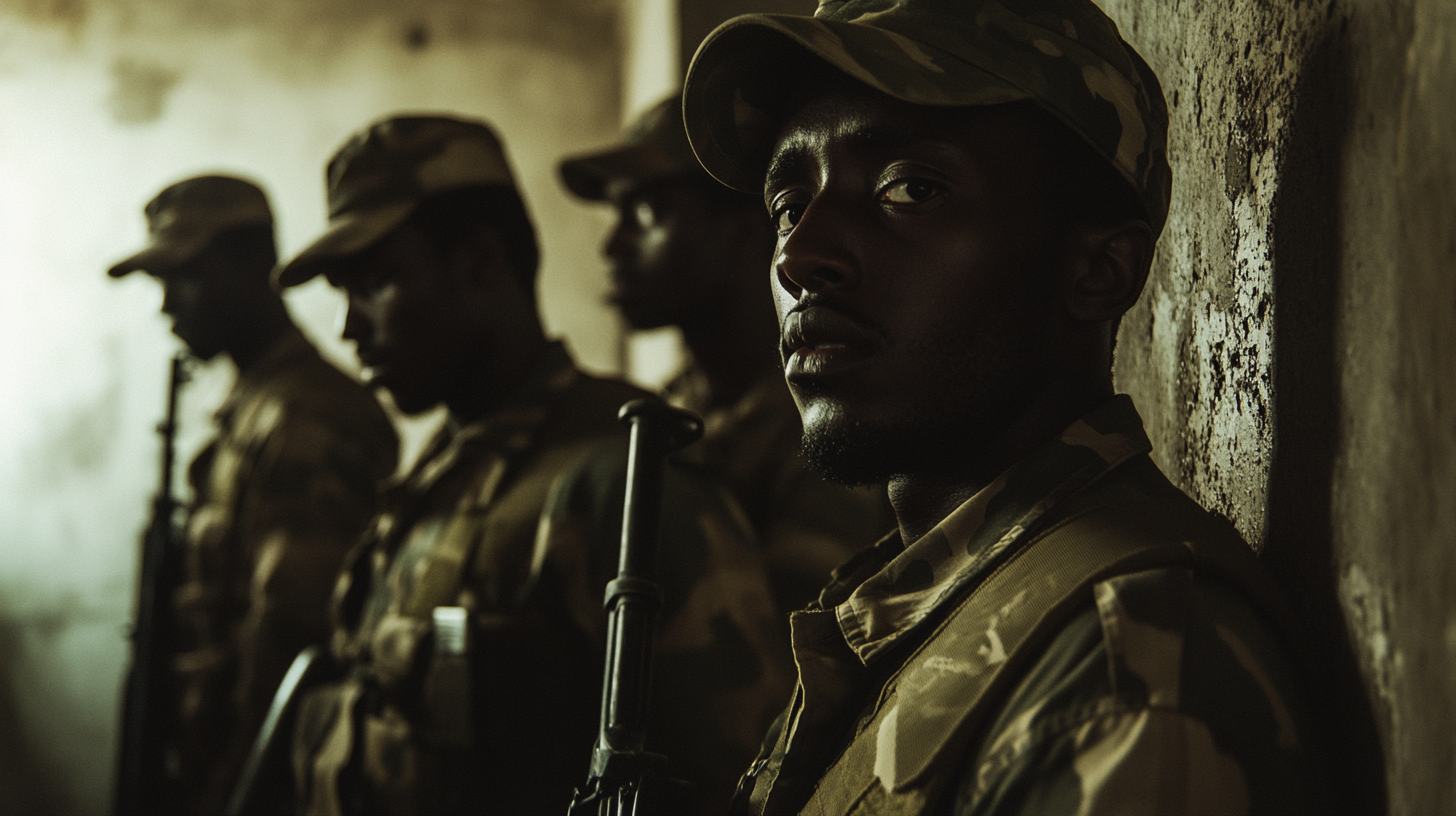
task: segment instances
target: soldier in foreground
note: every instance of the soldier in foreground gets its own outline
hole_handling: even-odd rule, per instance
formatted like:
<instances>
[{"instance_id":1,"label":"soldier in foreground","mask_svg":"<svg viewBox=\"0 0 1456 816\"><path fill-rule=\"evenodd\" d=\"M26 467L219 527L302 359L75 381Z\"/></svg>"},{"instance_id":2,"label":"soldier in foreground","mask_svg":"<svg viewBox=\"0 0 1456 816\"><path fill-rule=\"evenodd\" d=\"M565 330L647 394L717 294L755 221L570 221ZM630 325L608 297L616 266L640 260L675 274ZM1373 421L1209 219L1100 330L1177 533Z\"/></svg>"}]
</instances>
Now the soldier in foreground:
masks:
<instances>
[{"instance_id":1,"label":"soldier in foreground","mask_svg":"<svg viewBox=\"0 0 1456 816\"><path fill-rule=\"evenodd\" d=\"M383 509L341 576L332 648L345 678L304 698L293 759L305 810L312 814L548 813L564 810L584 772L596 732L602 670L604 585L616 572L627 442L616 412L644 391L577 371L563 346L545 338L536 304L537 243L502 147L487 125L443 117L398 117L379 122L348 141L327 167L330 230L279 272L282 284L295 285L321 273L349 296L344 336L355 343L369 383L387 390L406 414L446 405L449 421L404 480L385 494ZM788 675L774 661L772 604L749 531L739 524L727 493L697 470L673 467L664 502L661 621L652 749L668 755L674 771L698 784L712 811L724 808L736 776L787 693Z\"/></svg>"},{"instance_id":2,"label":"soldier in foreground","mask_svg":"<svg viewBox=\"0 0 1456 816\"><path fill-rule=\"evenodd\" d=\"M377 402L364 388L325 361L294 325L269 279L276 260L271 212L263 192L247 180L205 175L166 187L146 208L151 245L108 270L114 278L141 269L155 276L165 288L163 311L173 317L173 331L200 360L226 354L238 367L238 380L216 416L217 434L188 469L194 497L185 526L186 580L177 597L178 730L174 741L180 769L178 807L189 814L219 811L278 683L297 651L328 636L328 603L342 559L373 514L378 483L394 471L398 446L393 428Z\"/></svg>"},{"instance_id":3,"label":"soldier in foreground","mask_svg":"<svg viewBox=\"0 0 1456 816\"><path fill-rule=\"evenodd\" d=\"M564 161L559 168L567 188L585 200L611 202L618 220L603 249L612 265L612 301L634 330L679 326L692 361L666 388L668 400L704 416L707 431L700 447L705 464L728 483L759 535L779 610L787 614L815 598L831 570L894 524L879 493L832 485L808 469L798 451L801 428L798 412L784 383L772 303L762 286L776 237L759 199L725 187L704 172L691 150L682 123L680 97L674 96L649 109L614 148Z\"/></svg>"},{"instance_id":4,"label":"soldier in foreground","mask_svg":"<svg viewBox=\"0 0 1456 816\"><path fill-rule=\"evenodd\" d=\"M848 484L887 480L900 530L840 568L816 605L792 618L800 688L740 787L739 812L1028 814L1326 812L1320 763L1279 597L1232 525L1200 509L1157 470L1132 399L1113 392L1110 370L1116 324L1140 294L1168 208L1167 115L1157 77L1089 0L945 3L932 0L853 0L821 4L815 17L753 15L726 22L700 47L686 82L685 119L693 146L709 172L738 189L761 191L780 235L772 272L787 376L804 418L806 452L817 466Z\"/></svg>"}]
</instances>

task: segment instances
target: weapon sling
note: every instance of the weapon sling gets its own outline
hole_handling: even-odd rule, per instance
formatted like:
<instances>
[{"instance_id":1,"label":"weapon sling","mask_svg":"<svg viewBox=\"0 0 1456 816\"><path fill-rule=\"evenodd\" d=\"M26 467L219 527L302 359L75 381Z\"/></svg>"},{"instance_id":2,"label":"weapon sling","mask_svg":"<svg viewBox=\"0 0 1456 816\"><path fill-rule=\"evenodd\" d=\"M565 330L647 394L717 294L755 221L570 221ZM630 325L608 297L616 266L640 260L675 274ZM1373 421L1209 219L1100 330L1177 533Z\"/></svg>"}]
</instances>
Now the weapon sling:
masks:
<instances>
[{"instance_id":1,"label":"weapon sling","mask_svg":"<svg viewBox=\"0 0 1456 816\"><path fill-rule=\"evenodd\" d=\"M609 615L600 725L586 786L575 791L569 813L573 816L625 816L667 808L666 800L685 786L665 777L665 757L645 751L645 731L655 622L662 595L656 582L658 538L665 466L668 455L695 441L702 434L702 422L696 416L652 399L641 399L623 405L618 417L631 425L629 456L618 575L606 588L606 605Z\"/></svg>"}]
</instances>

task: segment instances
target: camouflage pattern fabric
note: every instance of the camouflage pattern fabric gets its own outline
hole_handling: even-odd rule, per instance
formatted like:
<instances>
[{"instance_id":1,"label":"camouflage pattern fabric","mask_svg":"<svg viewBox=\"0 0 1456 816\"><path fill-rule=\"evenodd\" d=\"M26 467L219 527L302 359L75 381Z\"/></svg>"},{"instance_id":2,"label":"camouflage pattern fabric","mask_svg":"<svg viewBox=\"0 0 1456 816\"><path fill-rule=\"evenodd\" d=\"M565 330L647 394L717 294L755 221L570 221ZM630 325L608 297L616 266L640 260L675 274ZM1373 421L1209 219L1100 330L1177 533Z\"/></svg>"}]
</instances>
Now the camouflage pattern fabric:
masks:
<instances>
[{"instance_id":1,"label":"camouflage pattern fabric","mask_svg":"<svg viewBox=\"0 0 1456 816\"><path fill-rule=\"evenodd\" d=\"M730 19L707 37L694 58L684 86L684 115L691 145L706 169L727 185L746 192L760 192L771 145L786 117L785 100L793 99L794 54L811 54L876 90L913 104L939 106L987 105L1031 99L1077 132L1135 188L1148 211L1155 236L1166 222L1172 177L1166 155L1168 115L1161 87L1154 73L1091 0L825 0L812 17L754 14Z\"/></svg>"},{"instance_id":2,"label":"camouflage pattern fabric","mask_svg":"<svg viewBox=\"0 0 1456 816\"><path fill-rule=\"evenodd\" d=\"M364 388L321 359L301 333L292 328L241 375L216 417L218 435L193 463L189 472L195 496L186 525L187 579L176 598L183 653L176 660L182 683L180 752L187 795L195 812L217 812L277 686L299 649L327 639L329 600L342 560L374 512L377 485L394 471L398 444L392 427L378 403Z\"/></svg>"},{"instance_id":3,"label":"camouflage pattern fabric","mask_svg":"<svg viewBox=\"0 0 1456 816\"><path fill-rule=\"evenodd\" d=\"M843 566L815 606L794 616L794 650L800 670L799 689L742 782L735 813L812 813L841 802L839 812L952 812L974 814L1319 812L1325 805L1319 755L1287 638L1240 589L1184 567L1118 573L1095 583L1085 608L1069 610L1046 647L1028 656L997 635L1013 617L1033 621L1051 609L1018 608L1028 596L1038 598L1051 573L1028 573L1022 585L997 587L1010 600L972 632L956 612L1010 568L1004 566L1043 531L1094 507L1126 503L1149 517L1206 519L1174 528L1193 537L1239 541L1168 482L1147 457L1150 447L1130 399L1120 396L1077 422L965 503L928 534L907 547L892 535ZM965 665L1014 665L1000 691L985 699L979 727L956 731L958 702L933 691ZM869 796L833 788L846 778L842 764L869 740L859 776L882 781L867 788ZM961 638L972 654L936 656L948 638ZM901 670L918 660L929 673L900 678ZM900 795L907 780L929 795Z\"/></svg>"},{"instance_id":4,"label":"camouflage pattern fabric","mask_svg":"<svg viewBox=\"0 0 1456 816\"><path fill-rule=\"evenodd\" d=\"M590 201L606 201L606 186L614 179L626 178L642 183L675 177L701 177L704 172L688 142L681 118L681 95L674 95L661 101L644 112L630 125L617 144L609 148L564 159L559 165L559 173L563 183L573 194Z\"/></svg>"},{"instance_id":5,"label":"camouflage pattern fabric","mask_svg":"<svg viewBox=\"0 0 1456 816\"><path fill-rule=\"evenodd\" d=\"M833 569L896 524L883 491L844 488L826 481L810 470L799 453L802 426L798 409L780 372L765 373L734 405L705 411L707 391L702 373L691 367L670 381L663 394L670 402L701 414L705 422L705 435L696 448L704 464L727 484L758 534L776 603L786 625L788 614L814 600Z\"/></svg>"},{"instance_id":6,"label":"camouflage pattern fabric","mask_svg":"<svg viewBox=\"0 0 1456 816\"><path fill-rule=\"evenodd\" d=\"M602 606L605 583L615 574L627 451L625 427L615 419L619 405L644 393L629 386L580 374L557 344L524 388L494 414L465 427L446 427L404 481L390 491L372 533L356 549L336 591L338 622L332 650L345 667L345 680L313 691L303 702L293 758L305 810L309 814L549 813L566 807L573 787L583 783L598 720L606 616ZM772 645L773 611L754 542L722 488L695 468L670 467L665 496L661 581L664 587L649 748L669 755L674 771L702 785L711 812L721 811L743 762L752 755L757 737L788 694L789 676ZM463 649L448 644L438 625L443 610L469 621Z\"/></svg>"}]
</instances>

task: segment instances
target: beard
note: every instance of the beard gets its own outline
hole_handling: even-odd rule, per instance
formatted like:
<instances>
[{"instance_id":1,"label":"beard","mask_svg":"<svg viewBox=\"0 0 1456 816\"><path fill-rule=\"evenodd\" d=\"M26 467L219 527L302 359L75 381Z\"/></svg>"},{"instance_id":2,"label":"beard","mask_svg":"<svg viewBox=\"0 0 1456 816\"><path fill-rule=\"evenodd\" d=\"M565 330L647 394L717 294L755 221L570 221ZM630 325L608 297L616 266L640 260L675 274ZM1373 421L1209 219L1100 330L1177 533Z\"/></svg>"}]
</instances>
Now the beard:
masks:
<instances>
[{"instance_id":1,"label":"beard","mask_svg":"<svg viewBox=\"0 0 1456 816\"><path fill-rule=\"evenodd\" d=\"M1034 399L1043 366L1038 361L1031 338L1009 330L978 336L973 343L963 336L944 336L925 342L910 351L919 360L932 360L935 374L922 378L923 386L898 394L886 394L879 418L855 418L853 407L805 427L801 440L801 455L814 471L831 482L853 487L885 484L900 475L931 472L952 473L962 470L994 448L1003 433Z\"/></svg>"}]
</instances>

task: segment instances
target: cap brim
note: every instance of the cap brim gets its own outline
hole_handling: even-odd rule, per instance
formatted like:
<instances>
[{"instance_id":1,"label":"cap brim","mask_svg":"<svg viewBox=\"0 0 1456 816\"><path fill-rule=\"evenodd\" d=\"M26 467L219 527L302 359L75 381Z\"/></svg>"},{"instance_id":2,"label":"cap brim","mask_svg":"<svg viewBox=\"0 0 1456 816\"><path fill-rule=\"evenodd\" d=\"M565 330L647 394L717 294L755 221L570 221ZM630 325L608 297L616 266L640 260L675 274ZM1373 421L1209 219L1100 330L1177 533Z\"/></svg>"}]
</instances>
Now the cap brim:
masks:
<instances>
[{"instance_id":1,"label":"cap brim","mask_svg":"<svg viewBox=\"0 0 1456 816\"><path fill-rule=\"evenodd\" d=\"M158 276L164 275L170 270L192 259L200 252L207 242L205 235L203 240L191 242L185 245L171 244L154 244L127 258L111 266L108 270L109 277L119 278L138 270L142 270Z\"/></svg>"},{"instance_id":2,"label":"cap brim","mask_svg":"<svg viewBox=\"0 0 1456 816\"><path fill-rule=\"evenodd\" d=\"M648 181L699 172L698 167L684 167L681 162L652 146L639 144L624 146L613 150L580 156L562 161L559 168L560 176L567 189L580 198L593 201L601 201L607 199L607 186L616 179L630 179L634 181Z\"/></svg>"},{"instance_id":3,"label":"cap brim","mask_svg":"<svg viewBox=\"0 0 1456 816\"><path fill-rule=\"evenodd\" d=\"M997 104L1031 98L1030 94L1003 79L944 50L871 26L787 15L753 14L730 19L709 35L700 46L690 66L684 89L684 116L690 143L704 168L723 183L744 192L759 194L772 143L789 111L774 111L772 102L788 99L796 77L787 69L792 54L810 54L875 90L914 104L954 106Z\"/></svg>"},{"instance_id":4,"label":"cap brim","mask_svg":"<svg viewBox=\"0 0 1456 816\"><path fill-rule=\"evenodd\" d=\"M347 213L331 220L329 229L288 263L279 267L274 276L275 283L283 288L302 284L322 273L329 264L349 257L371 246L405 221L416 207L416 202L403 202L389 206Z\"/></svg>"}]
</instances>

